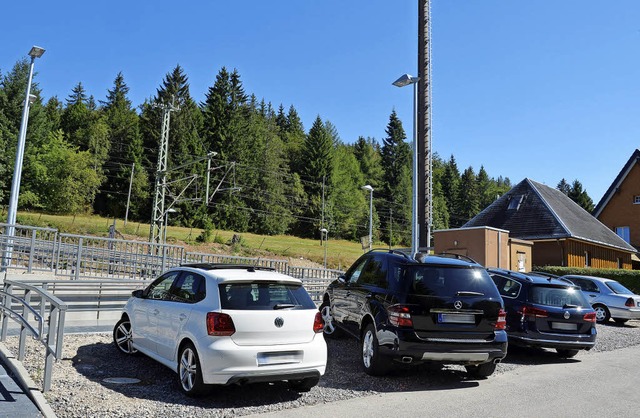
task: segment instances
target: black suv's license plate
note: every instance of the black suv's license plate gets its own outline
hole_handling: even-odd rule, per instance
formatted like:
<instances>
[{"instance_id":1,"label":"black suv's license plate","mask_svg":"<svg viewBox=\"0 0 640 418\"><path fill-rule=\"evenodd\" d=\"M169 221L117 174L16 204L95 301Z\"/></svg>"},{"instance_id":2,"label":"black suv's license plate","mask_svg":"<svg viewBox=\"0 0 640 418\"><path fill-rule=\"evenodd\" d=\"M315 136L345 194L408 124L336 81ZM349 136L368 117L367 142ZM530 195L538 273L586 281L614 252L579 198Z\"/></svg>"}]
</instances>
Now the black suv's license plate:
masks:
<instances>
[{"instance_id":1,"label":"black suv's license plate","mask_svg":"<svg viewBox=\"0 0 640 418\"><path fill-rule=\"evenodd\" d=\"M469 324L475 324L475 315L471 314L454 314L438 313L438 323L448 323Z\"/></svg>"}]
</instances>

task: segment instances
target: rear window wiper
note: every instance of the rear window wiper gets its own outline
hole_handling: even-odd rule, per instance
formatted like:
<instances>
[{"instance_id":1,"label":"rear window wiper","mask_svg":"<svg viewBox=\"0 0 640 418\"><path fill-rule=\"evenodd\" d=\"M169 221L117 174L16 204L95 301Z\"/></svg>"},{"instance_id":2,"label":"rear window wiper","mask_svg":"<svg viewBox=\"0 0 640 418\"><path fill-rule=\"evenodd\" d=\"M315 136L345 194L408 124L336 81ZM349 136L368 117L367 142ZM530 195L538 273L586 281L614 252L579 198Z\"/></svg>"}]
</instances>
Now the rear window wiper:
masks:
<instances>
[{"instance_id":1,"label":"rear window wiper","mask_svg":"<svg viewBox=\"0 0 640 418\"><path fill-rule=\"evenodd\" d=\"M280 303L273 306L274 311L275 310L284 309L293 308L301 306L302 305L290 304L284 303Z\"/></svg>"},{"instance_id":2,"label":"rear window wiper","mask_svg":"<svg viewBox=\"0 0 640 418\"><path fill-rule=\"evenodd\" d=\"M472 291L457 291L455 295L456 296L484 296L484 293Z\"/></svg>"}]
</instances>

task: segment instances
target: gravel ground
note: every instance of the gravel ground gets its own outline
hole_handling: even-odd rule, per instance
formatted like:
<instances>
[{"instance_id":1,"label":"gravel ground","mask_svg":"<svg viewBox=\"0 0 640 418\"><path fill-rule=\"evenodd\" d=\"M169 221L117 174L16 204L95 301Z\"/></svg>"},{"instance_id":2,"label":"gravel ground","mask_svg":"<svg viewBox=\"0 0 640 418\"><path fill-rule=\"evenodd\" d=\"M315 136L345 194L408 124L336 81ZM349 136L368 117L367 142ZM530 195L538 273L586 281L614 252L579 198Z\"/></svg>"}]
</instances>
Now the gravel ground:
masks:
<instances>
[{"instance_id":1,"label":"gravel ground","mask_svg":"<svg viewBox=\"0 0 640 418\"><path fill-rule=\"evenodd\" d=\"M177 375L165 367L142 355L127 357L115 349L108 334L85 334L81 335L64 335L64 360L54 365L52 388L45 396L58 417L189 417L193 416L226 417L277 411L380 393L458 388L473 384L461 366L427 366L403 368L384 378L370 378L359 367L359 343L348 338L327 341L329 353L327 372L318 385L307 393L300 394L289 390L285 384L255 384L243 386L215 387L204 398L192 399L183 395L178 388ZM609 351L640 344L640 321L630 321L624 326L598 325L598 341L595 348L588 352L581 351L575 359L560 360L554 351L510 348L508 356L498 367L496 373L509 373L518 368L553 363L576 361L595 352ZM43 347L31 339L27 348L27 357L24 363L36 383L41 385L43 362ZM103 379L116 377L136 378L141 382L136 384L121 384L107 383ZM17 337L10 337L6 343L10 350L17 353Z\"/></svg>"}]
</instances>

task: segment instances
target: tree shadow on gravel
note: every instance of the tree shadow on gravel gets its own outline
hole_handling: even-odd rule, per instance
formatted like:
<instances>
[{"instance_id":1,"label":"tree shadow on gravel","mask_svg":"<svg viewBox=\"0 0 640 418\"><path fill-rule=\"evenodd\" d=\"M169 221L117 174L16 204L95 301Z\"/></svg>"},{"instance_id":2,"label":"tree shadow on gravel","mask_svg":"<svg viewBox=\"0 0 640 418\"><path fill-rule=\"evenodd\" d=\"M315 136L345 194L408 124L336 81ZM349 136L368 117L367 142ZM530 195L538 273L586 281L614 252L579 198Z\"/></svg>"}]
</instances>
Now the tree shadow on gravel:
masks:
<instances>
[{"instance_id":1,"label":"tree shadow on gravel","mask_svg":"<svg viewBox=\"0 0 640 418\"><path fill-rule=\"evenodd\" d=\"M212 386L206 395L198 398L190 398L182 393L179 386L177 374L154 360L144 355L140 354L129 356L118 351L113 344L98 343L79 347L76 354L71 360L74 367L79 373L88 379L111 389L128 397L207 408L238 408L267 405L295 401L304 395L288 389L287 383L266 384L260 383L243 385L221 386ZM139 379L141 383L129 384L120 384L104 382L108 378L132 378Z\"/></svg>"}]
</instances>

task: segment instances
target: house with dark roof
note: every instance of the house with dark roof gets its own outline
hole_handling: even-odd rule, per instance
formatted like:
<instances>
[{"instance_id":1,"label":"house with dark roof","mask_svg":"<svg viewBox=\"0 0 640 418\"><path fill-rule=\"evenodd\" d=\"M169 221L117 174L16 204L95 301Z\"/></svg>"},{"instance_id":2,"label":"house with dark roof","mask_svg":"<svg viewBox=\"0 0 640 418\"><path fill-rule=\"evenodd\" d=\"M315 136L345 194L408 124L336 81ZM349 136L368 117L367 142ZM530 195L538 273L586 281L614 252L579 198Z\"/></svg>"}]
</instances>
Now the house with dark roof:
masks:
<instances>
[{"instance_id":1,"label":"house with dark roof","mask_svg":"<svg viewBox=\"0 0 640 418\"><path fill-rule=\"evenodd\" d=\"M510 237L534 242L532 253L532 262L534 266L552 265L574 267L617 268L631 269L631 255L636 253L636 249L617 235L610 229L560 191L529 179L525 179L504 195L495 201L462 227L467 228L485 226L509 231Z\"/></svg>"},{"instance_id":2,"label":"house with dark roof","mask_svg":"<svg viewBox=\"0 0 640 418\"><path fill-rule=\"evenodd\" d=\"M640 149L636 149L601 199L594 210L593 215L601 222L612 230L624 240L636 248L640 250Z\"/></svg>"}]
</instances>

